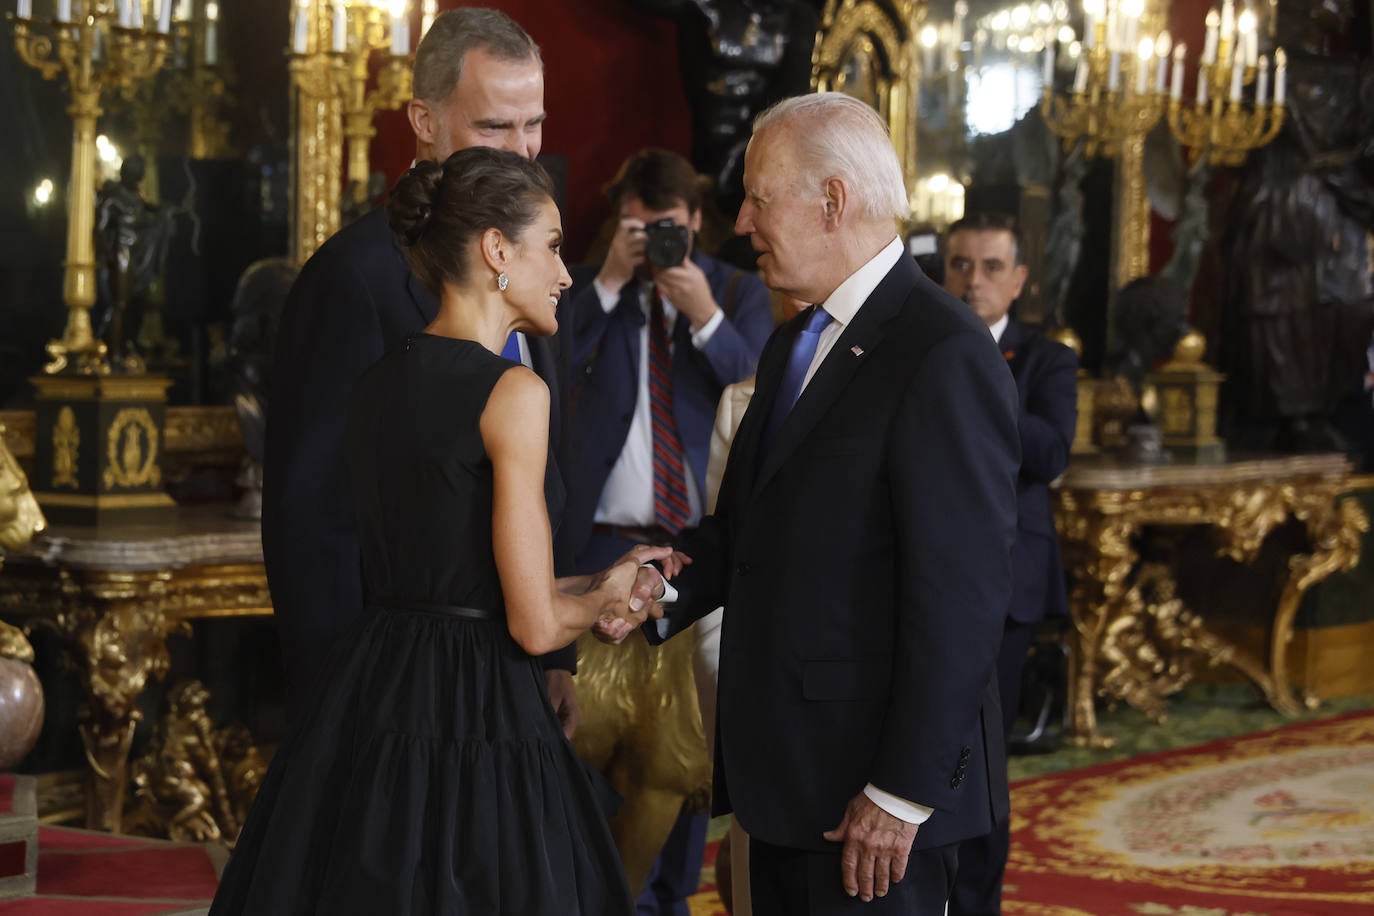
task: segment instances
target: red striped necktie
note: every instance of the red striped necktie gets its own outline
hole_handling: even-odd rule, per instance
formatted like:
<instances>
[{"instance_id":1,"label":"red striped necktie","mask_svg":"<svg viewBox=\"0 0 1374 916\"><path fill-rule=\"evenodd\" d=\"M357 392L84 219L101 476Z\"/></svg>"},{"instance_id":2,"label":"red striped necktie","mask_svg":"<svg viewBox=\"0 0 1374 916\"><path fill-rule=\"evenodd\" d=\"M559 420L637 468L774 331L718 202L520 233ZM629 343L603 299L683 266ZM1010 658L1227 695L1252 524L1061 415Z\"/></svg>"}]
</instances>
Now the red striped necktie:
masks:
<instances>
[{"instance_id":1,"label":"red striped necktie","mask_svg":"<svg viewBox=\"0 0 1374 916\"><path fill-rule=\"evenodd\" d=\"M690 506L686 482L683 449L674 418L672 379L672 359L668 343L662 299L655 287L651 297L649 320L649 389L652 424L655 522L674 535L687 525L690 515Z\"/></svg>"}]
</instances>

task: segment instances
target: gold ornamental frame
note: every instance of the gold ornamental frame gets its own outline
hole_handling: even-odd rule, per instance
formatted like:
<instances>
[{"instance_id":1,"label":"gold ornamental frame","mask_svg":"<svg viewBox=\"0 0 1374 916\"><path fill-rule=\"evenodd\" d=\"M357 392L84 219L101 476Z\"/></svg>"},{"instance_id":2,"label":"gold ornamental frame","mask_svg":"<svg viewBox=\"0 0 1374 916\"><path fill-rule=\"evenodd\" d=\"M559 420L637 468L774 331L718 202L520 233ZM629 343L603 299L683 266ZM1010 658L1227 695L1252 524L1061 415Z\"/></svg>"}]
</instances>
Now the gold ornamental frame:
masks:
<instances>
[{"instance_id":1,"label":"gold ornamental frame","mask_svg":"<svg viewBox=\"0 0 1374 916\"><path fill-rule=\"evenodd\" d=\"M927 14L927 0L828 0L819 26L812 61L812 86L816 92L833 91L845 92L871 104L887 124L903 172L909 201L916 190L917 171L916 124L920 70L918 61L916 35ZM852 71L853 65L863 67L856 76Z\"/></svg>"}]
</instances>

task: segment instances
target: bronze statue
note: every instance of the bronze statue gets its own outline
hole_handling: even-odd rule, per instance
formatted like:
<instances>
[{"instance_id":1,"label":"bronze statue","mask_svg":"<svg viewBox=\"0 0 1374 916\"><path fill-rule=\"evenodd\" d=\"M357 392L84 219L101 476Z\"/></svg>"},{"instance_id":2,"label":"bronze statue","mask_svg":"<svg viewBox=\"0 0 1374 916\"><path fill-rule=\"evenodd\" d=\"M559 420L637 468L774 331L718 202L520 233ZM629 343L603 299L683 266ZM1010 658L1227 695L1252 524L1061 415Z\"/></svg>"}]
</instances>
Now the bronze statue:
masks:
<instances>
[{"instance_id":1,"label":"bronze statue","mask_svg":"<svg viewBox=\"0 0 1374 916\"><path fill-rule=\"evenodd\" d=\"M233 400L239 416L245 448L245 459L236 483L242 488L242 496L234 512L237 517L261 518L262 467L268 399L268 375L277 326L290 288L299 269L288 258L266 258L251 264L240 278L230 305L233 318L228 344L228 359Z\"/></svg>"},{"instance_id":2,"label":"bronze statue","mask_svg":"<svg viewBox=\"0 0 1374 916\"><path fill-rule=\"evenodd\" d=\"M692 114L692 161L697 170L713 178L715 202L723 214L734 215L742 201L743 156L754 116L779 99L810 91L811 59L819 17L813 5L802 0L631 0L642 11L675 19L678 23L679 69Z\"/></svg>"},{"instance_id":3,"label":"bronze statue","mask_svg":"<svg viewBox=\"0 0 1374 916\"><path fill-rule=\"evenodd\" d=\"M1348 0L1330 0L1325 3L1281 7L1278 39L1289 51L1290 94L1285 125L1276 141L1252 154L1232 200L1219 248L1227 268L1221 284L1218 368L1229 376L1222 395L1232 438L1244 446L1270 446L1289 451L1338 451L1346 445L1329 420L1344 393L1359 386L1367 369L1365 353L1373 326L1367 229L1374 219L1374 72L1369 61L1342 53L1352 9Z\"/></svg>"},{"instance_id":4,"label":"bronze statue","mask_svg":"<svg viewBox=\"0 0 1374 916\"><path fill-rule=\"evenodd\" d=\"M174 227L174 210L149 203L142 198L140 188L146 170L142 156L132 155L122 162L119 181L106 181L98 192L96 201L95 248L99 258L98 287L101 314L96 323L96 333L109 347L112 365L118 370L138 372L144 370L145 362L129 341L126 326L133 317L141 318L152 297L161 297L168 247Z\"/></svg>"}]
</instances>

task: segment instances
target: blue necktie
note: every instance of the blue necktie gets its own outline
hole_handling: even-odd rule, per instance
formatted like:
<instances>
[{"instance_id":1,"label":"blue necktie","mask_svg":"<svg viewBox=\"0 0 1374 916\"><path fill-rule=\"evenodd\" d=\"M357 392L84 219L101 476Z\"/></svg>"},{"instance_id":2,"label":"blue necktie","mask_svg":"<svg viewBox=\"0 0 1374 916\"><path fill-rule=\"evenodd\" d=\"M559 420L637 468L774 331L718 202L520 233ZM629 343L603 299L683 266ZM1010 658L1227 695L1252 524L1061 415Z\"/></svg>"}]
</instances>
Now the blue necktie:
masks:
<instances>
[{"instance_id":1,"label":"blue necktie","mask_svg":"<svg viewBox=\"0 0 1374 916\"><path fill-rule=\"evenodd\" d=\"M502 358L515 362L521 362L521 354L519 345L518 332L511 332L501 353Z\"/></svg>"},{"instance_id":2,"label":"blue necktie","mask_svg":"<svg viewBox=\"0 0 1374 916\"><path fill-rule=\"evenodd\" d=\"M764 443L771 443L773 436L786 418L800 395L805 377L817 350L820 334L833 318L823 307L815 306L793 344L778 392L773 404L764 433Z\"/></svg>"}]
</instances>

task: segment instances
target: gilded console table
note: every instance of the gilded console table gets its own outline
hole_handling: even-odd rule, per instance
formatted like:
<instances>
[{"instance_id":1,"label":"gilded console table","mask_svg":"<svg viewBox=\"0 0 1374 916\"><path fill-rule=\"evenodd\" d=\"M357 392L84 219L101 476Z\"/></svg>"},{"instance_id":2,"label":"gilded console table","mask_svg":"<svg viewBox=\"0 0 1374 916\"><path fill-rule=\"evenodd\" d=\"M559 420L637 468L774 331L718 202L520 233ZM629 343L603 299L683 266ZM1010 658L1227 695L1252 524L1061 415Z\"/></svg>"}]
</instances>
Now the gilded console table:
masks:
<instances>
[{"instance_id":1,"label":"gilded console table","mask_svg":"<svg viewBox=\"0 0 1374 916\"><path fill-rule=\"evenodd\" d=\"M1079 746L1107 747L1113 742L1097 730L1095 702L1100 695L1126 701L1157 719L1163 719L1163 699L1189 680L1194 659L1233 666L1251 678L1277 710L1291 715L1316 699L1296 696L1287 676L1286 652L1301 599L1307 589L1336 571L1352 569L1359 560L1361 536L1368 528L1368 518L1353 498L1337 498L1348 485L1348 464L1342 455L1239 457L1215 463L1133 466L1096 458L1075 459L1057 487L1057 519L1067 569L1071 577L1068 739ZM1287 576L1273 614L1267 661L1255 659L1208 630L1202 618L1185 607L1175 593L1173 573L1165 564L1140 563L1135 538L1145 526L1209 526L1216 538L1216 555L1251 564L1269 533L1291 517L1306 527L1310 551L1289 557Z\"/></svg>"},{"instance_id":2,"label":"gilded console table","mask_svg":"<svg viewBox=\"0 0 1374 916\"><path fill-rule=\"evenodd\" d=\"M190 632L189 620L207 617L269 615L271 607L262 560L259 522L231 519L225 506L180 509L166 522L119 526L54 526L35 538L27 549L10 555L0 577L0 615L58 634L62 666L76 678L85 698L77 716L92 780L87 796L87 827L117 832L121 829L125 793L129 782L129 750L140 715L136 702L149 681L164 678L169 665L167 637Z\"/></svg>"}]
</instances>

